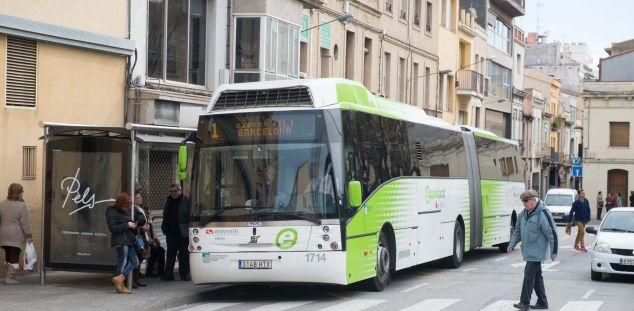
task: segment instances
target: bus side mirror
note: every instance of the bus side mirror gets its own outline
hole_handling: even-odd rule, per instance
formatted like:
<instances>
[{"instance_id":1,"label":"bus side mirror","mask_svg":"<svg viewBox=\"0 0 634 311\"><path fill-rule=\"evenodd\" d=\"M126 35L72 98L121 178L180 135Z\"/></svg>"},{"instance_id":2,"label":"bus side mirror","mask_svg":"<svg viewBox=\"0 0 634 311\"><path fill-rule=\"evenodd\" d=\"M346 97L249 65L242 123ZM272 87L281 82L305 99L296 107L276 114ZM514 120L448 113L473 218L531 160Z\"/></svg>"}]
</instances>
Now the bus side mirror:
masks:
<instances>
[{"instance_id":1,"label":"bus side mirror","mask_svg":"<svg viewBox=\"0 0 634 311\"><path fill-rule=\"evenodd\" d=\"M180 181L184 180L188 177L186 171L187 167L188 153L187 146L179 146L178 155L178 172L177 176Z\"/></svg>"},{"instance_id":2,"label":"bus side mirror","mask_svg":"<svg viewBox=\"0 0 634 311\"><path fill-rule=\"evenodd\" d=\"M358 181L350 181L348 184L348 193L349 203L350 207L355 208L360 206L362 202L361 183Z\"/></svg>"}]
</instances>

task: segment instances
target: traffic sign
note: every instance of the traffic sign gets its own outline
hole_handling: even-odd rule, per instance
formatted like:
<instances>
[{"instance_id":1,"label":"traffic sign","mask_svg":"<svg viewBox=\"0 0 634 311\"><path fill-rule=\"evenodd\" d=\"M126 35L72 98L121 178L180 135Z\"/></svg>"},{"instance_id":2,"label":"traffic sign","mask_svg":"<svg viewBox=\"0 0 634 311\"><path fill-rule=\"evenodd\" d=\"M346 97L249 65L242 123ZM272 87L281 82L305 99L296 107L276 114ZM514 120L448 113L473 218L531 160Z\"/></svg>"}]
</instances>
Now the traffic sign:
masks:
<instances>
[{"instance_id":1,"label":"traffic sign","mask_svg":"<svg viewBox=\"0 0 634 311\"><path fill-rule=\"evenodd\" d=\"M583 171L583 167L581 166L572 166L572 170L571 173L572 177L582 177Z\"/></svg>"},{"instance_id":2,"label":"traffic sign","mask_svg":"<svg viewBox=\"0 0 634 311\"><path fill-rule=\"evenodd\" d=\"M572 165L580 165L581 163L581 158L579 157L574 157L571 159Z\"/></svg>"}]
</instances>

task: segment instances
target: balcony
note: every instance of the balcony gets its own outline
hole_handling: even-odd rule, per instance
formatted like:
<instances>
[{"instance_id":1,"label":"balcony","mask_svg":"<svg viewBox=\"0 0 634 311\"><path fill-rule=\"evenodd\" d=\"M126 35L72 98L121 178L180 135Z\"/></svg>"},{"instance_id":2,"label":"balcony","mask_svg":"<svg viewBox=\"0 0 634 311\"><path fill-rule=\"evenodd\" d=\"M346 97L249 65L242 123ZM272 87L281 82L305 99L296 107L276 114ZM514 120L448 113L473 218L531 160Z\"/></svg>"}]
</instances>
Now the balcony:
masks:
<instances>
[{"instance_id":1,"label":"balcony","mask_svg":"<svg viewBox=\"0 0 634 311\"><path fill-rule=\"evenodd\" d=\"M490 0L490 3L495 5L500 8L503 12L507 14L512 18L522 16L525 14L525 0Z\"/></svg>"},{"instance_id":2,"label":"balcony","mask_svg":"<svg viewBox=\"0 0 634 311\"><path fill-rule=\"evenodd\" d=\"M470 96L484 97L485 91L485 80L483 75L475 71L471 70L458 70L456 78L456 91L457 95Z\"/></svg>"},{"instance_id":3,"label":"balcony","mask_svg":"<svg viewBox=\"0 0 634 311\"><path fill-rule=\"evenodd\" d=\"M474 37L478 34L475 31L475 17L468 12L464 9L460 9L458 28L466 34L470 36L470 37Z\"/></svg>"},{"instance_id":4,"label":"balcony","mask_svg":"<svg viewBox=\"0 0 634 311\"><path fill-rule=\"evenodd\" d=\"M303 4L304 9L321 9L321 8L323 5L325 0L300 0Z\"/></svg>"},{"instance_id":5,"label":"balcony","mask_svg":"<svg viewBox=\"0 0 634 311\"><path fill-rule=\"evenodd\" d=\"M523 30L516 26L514 26L513 35L515 42L523 46L525 46L526 41L525 38L525 34Z\"/></svg>"}]
</instances>

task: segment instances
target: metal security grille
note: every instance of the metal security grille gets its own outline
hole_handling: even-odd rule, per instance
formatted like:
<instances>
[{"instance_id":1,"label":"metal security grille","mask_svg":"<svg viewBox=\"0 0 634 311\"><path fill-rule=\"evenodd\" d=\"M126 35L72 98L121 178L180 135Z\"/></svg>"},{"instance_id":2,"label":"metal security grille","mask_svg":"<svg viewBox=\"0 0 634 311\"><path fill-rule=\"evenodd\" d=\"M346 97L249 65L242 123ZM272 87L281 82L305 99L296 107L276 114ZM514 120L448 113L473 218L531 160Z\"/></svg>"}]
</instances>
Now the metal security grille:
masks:
<instances>
[{"instance_id":1,"label":"metal security grille","mask_svg":"<svg viewBox=\"0 0 634 311\"><path fill-rule=\"evenodd\" d=\"M37 48L37 41L9 36L7 40L6 79L6 106L31 107L36 107L36 82Z\"/></svg>"},{"instance_id":2,"label":"metal security grille","mask_svg":"<svg viewBox=\"0 0 634 311\"><path fill-rule=\"evenodd\" d=\"M291 88L285 88L266 90L251 90L225 91L221 93L213 108L214 111L234 109L242 109L262 107L299 107L303 106L312 107L312 98L309 89L305 87L293 87Z\"/></svg>"},{"instance_id":3,"label":"metal security grille","mask_svg":"<svg viewBox=\"0 0 634 311\"><path fill-rule=\"evenodd\" d=\"M163 209L168 194L169 186L176 181L177 153L168 151L150 151L149 156L149 188L147 194L148 198L144 201L150 209Z\"/></svg>"},{"instance_id":4,"label":"metal security grille","mask_svg":"<svg viewBox=\"0 0 634 311\"><path fill-rule=\"evenodd\" d=\"M31 180L36 178L36 146L24 146L23 149L23 159L22 180Z\"/></svg>"}]
</instances>

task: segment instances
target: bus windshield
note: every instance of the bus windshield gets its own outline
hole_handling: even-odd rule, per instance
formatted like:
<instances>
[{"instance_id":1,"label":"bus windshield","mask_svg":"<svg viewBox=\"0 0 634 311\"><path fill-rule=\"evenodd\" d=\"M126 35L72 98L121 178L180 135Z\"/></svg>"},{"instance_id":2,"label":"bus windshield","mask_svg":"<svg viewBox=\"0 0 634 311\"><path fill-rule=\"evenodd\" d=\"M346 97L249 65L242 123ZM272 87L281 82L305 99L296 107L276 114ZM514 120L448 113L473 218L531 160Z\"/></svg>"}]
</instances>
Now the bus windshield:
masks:
<instances>
[{"instance_id":1,"label":"bus windshield","mask_svg":"<svg viewBox=\"0 0 634 311\"><path fill-rule=\"evenodd\" d=\"M200 145L197 162L196 187L192 216L193 226L205 226L208 222L229 221L233 222L250 221L296 220L300 219L318 223L320 219L337 217L332 163L327 142L322 112L310 113L267 112L263 113L213 116L199 125L199 135L202 141ZM209 135L200 135L201 130Z\"/></svg>"}]
</instances>

